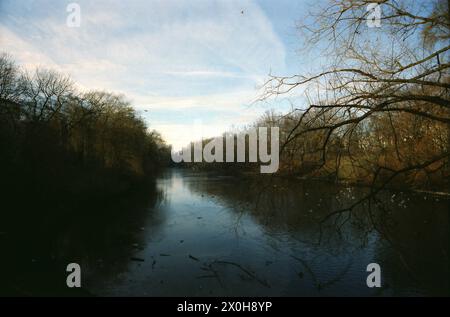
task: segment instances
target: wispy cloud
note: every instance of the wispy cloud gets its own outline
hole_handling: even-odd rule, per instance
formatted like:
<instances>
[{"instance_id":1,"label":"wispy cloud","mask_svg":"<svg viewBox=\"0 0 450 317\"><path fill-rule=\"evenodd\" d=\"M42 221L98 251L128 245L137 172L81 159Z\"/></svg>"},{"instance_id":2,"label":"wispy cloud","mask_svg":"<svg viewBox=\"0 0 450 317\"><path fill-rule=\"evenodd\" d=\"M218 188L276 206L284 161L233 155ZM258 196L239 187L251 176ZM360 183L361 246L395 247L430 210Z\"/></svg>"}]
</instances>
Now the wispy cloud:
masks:
<instances>
[{"instance_id":1,"label":"wispy cloud","mask_svg":"<svg viewBox=\"0 0 450 317\"><path fill-rule=\"evenodd\" d=\"M254 1L208 1L204 0L190 1L175 0L157 1L134 0L128 1L111 0L79 1L82 12L82 23L80 28L70 28L66 26L66 5L71 1L31 0L18 1L3 0L0 5L0 43L2 48L14 55L21 64L28 68L39 66L51 67L70 74L85 89L106 89L125 93L139 109L166 109L177 110L190 109L194 116L198 107L199 120L205 115L203 109L208 108L211 114L217 113L219 119L223 110L248 112L247 104L256 96L255 88L271 70L285 71L285 48L264 11ZM170 123L165 120L163 130L167 131L171 123L181 134L184 122L179 118ZM167 140L173 144L175 136L166 132ZM222 124L229 127L236 121L230 118ZM158 122L151 121L153 127L158 129Z\"/></svg>"}]
</instances>

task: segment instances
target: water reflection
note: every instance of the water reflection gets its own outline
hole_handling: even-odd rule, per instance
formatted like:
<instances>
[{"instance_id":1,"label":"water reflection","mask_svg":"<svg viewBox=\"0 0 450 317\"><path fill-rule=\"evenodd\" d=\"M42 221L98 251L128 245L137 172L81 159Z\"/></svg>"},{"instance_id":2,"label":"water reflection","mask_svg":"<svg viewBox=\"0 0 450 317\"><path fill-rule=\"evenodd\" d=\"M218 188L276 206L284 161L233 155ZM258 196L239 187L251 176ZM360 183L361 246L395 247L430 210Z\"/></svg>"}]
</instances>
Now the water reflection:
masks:
<instances>
[{"instance_id":1,"label":"water reflection","mask_svg":"<svg viewBox=\"0 0 450 317\"><path fill-rule=\"evenodd\" d=\"M365 202L350 212L345 212L322 221L331 211L339 209L365 195L367 190L318 182L277 179L246 179L204 174L175 169L170 170L151 185L105 203L103 198L97 204L89 200L89 207L80 203L58 208L31 224L27 221L22 229L1 239L5 259L2 263L7 294L71 295L65 286L65 264L72 262L81 263L83 275L83 295L158 296L297 296L450 295L449 276L449 227L448 200L416 194L383 192L377 201ZM373 262L380 263L382 270L382 289L371 289L366 286L367 265Z\"/></svg>"},{"instance_id":2,"label":"water reflection","mask_svg":"<svg viewBox=\"0 0 450 317\"><path fill-rule=\"evenodd\" d=\"M93 295L86 286L91 278L106 279L114 278L118 272L126 270L129 260L136 248L139 248L142 240L142 225L157 202L163 200L163 195L152 181L133 188L129 191L113 197L84 197L72 202L56 196L45 210L35 207L33 200L23 201L18 205L8 207L15 212L3 213L10 216L2 219L0 230L5 233L0 238L2 257L0 265L0 295L9 296L86 296ZM68 289L66 285L66 265L72 262L80 263L82 270L82 289Z\"/></svg>"},{"instance_id":3,"label":"water reflection","mask_svg":"<svg viewBox=\"0 0 450 317\"><path fill-rule=\"evenodd\" d=\"M142 237L145 248L134 253L136 257L146 260L142 263L130 261L126 270L113 280L103 280L92 284L92 290L101 295L223 295L228 296L293 295L449 295L448 248L448 201L438 201L430 197L425 201L422 195L383 193L380 202L360 205L350 213L344 213L321 224L325 216L365 195L365 189L339 187L321 182L294 182L280 179L267 181L240 179L173 170L158 181L158 188L165 193L164 199L148 216L145 223L146 230ZM382 266L383 289L369 289L366 285L366 265L372 262L378 263Z\"/></svg>"}]
</instances>

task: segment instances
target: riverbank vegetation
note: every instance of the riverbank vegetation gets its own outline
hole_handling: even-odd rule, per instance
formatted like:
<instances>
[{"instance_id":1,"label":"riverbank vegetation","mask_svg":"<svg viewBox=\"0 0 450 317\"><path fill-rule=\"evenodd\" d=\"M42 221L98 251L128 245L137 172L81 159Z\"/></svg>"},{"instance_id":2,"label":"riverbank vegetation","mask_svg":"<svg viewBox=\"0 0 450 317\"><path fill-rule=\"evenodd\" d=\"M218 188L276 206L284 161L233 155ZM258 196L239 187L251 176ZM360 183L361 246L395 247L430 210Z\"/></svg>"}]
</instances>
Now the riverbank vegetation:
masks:
<instances>
[{"instance_id":1,"label":"riverbank vegetation","mask_svg":"<svg viewBox=\"0 0 450 317\"><path fill-rule=\"evenodd\" d=\"M50 70L37 69L32 73L21 71L9 55L3 53L0 57L0 98L1 103L0 126L1 168L3 183L7 185L5 190L19 188L23 192L30 192L66 189L73 192L98 192L114 190L127 186L130 182L149 175L155 175L168 158L169 149L157 132L148 130L145 122L131 106L124 96L102 91L79 92L69 77Z\"/></svg>"},{"instance_id":2,"label":"riverbank vegetation","mask_svg":"<svg viewBox=\"0 0 450 317\"><path fill-rule=\"evenodd\" d=\"M124 224L123 217L133 217L132 213L137 200L146 207L155 195L154 179L170 160L170 149L156 131L150 131L144 121L124 96L102 91L81 92L69 77L48 69L37 69L32 73L22 70L14 61L12 56L2 53L0 59L0 167L2 207L0 213L0 243L3 253L0 294L43 294L47 289L52 294L67 294L64 282L65 266L74 253L81 258L85 256L86 250L62 251L66 240L75 233L79 239L87 240L83 246L87 249L92 248L93 240L103 235L99 242L116 240L111 223ZM27 282L24 274L17 276L9 272L18 272L20 267L23 272L30 272L31 280ZM140 193L139 200L135 193Z\"/></svg>"},{"instance_id":3,"label":"riverbank vegetation","mask_svg":"<svg viewBox=\"0 0 450 317\"><path fill-rule=\"evenodd\" d=\"M102 91L80 92L69 77L50 70L37 69L32 73L21 70L15 63L10 55L5 53L0 56L0 166L2 201L2 211L0 215L0 232L8 233L17 227L12 223L25 219L45 219L47 215L54 215L68 209L63 207L80 202L119 194L138 184L152 179L170 159L170 150L157 132L149 130L144 121L131 106L124 96Z\"/></svg>"},{"instance_id":4,"label":"riverbank vegetation","mask_svg":"<svg viewBox=\"0 0 450 317\"><path fill-rule=\"evenodd\" d=\"M270 102L283 99L291 102L292 108L289 113L269 112L253 126L276 126L280 128L280 167L278 173L285 175L329 179L364 184L379 188L389 185L404 188L422 188L448 192L450 187L450 98L449 53L450 23L448 2L439 0L424 3L419 1L379 1L382 14L379 27L369 28L368 20L373 12L367 9L368 1L344 1L336 0L304 17L299 28L305 40L303 46L321 54L322 68L317 72L306 74L271 75L263 86L259 101ZM217 163L213 165L204 164L204 168L236 171L256 171L256 164L239 164L231 168L229 163ZM307 105L297 101L295 95L307 96Z\"/></svg>"}]
</instances>

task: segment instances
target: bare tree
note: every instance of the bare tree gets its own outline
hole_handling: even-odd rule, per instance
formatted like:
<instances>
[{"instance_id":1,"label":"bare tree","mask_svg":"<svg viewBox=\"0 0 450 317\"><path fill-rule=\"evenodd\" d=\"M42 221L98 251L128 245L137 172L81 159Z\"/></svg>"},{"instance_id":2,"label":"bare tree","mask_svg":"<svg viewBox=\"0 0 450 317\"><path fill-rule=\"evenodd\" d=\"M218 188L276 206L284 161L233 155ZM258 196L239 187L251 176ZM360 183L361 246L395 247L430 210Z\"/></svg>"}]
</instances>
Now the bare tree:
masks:
<instances>
[{"instance_id":1,"label":"bare tree","mask_svg":"<svg viewBox=\"0 0 450 317\"><path fill-rule=\"evenodd\" d=\"M25 112L29 120L36 121L49 121L60 112L65 104L72 96L74 92L74 85L70 77L62 75L54 71L42 69L36 69L33 75L26 73L23 74L20 79L20 84L22 88L22 103L26 106L27 110Z\"/></svg>"},{"instance_id":2,"label":"bare tree","mask_svg":"<svg viewBox=\"0 0 450 317\"><path fill-rule=\"evenodd\" d=\"M397 122L404 119L421 118L420 123L427 128L439 132L430 137L435 141L440 138L442 144L437 149L427 148L428 154L400 164L377 160L374 168L369 168L374 185L382 174L383 181L391 180L399 175L413 170L436 169L443 168L449 156L449 128L450 124L449 87L449 48L448 42L450 26L448 1L377 1L382 11L380 28L368 28L366 22L369 14L368 5L374 1L358 0L335 0L311 15L312 19L298 27L307 40L305 45L321 50L328 63L324 69L316 73L302 75L280 76L271 75L263 87L262 100L281 95L288 95L294 90L303 88L308 96L315 96L307 107L296 109L300 114L296 123L288 132L282 150L286 150L292 142L317 132L321 133L320 149L321 155L319 168L323 168L329 161L334 138L339 138L339 155L344 153L350 161L364 167L368 162L361 157L357 161L353 153L374 148L374 140L369 139L381 117L386 119L392 124L383 126L390 132L390 136L397 139L394 145L398 160L401 156L398 139L404 137L398 135ZM358 145L354 141L355 132L364 137L364 131L368 141L359 139Z\"/></svg>"}]
</instances>

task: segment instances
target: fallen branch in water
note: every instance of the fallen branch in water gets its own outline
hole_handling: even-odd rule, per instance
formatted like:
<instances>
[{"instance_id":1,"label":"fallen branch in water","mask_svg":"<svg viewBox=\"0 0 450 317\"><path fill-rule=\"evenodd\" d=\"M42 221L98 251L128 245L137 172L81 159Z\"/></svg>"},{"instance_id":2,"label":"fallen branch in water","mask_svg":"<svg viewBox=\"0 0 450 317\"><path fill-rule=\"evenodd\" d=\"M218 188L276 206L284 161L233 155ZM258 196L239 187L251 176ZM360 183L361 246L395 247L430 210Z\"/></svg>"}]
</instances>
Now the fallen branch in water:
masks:
<instances>
[{"instance_id":1,"label":"fallen branch in water","mask_svg":"<svg viewBox=\"0 0 450 317\"><path fill-rule=\"evenodd\" d=\"M319 281L314 273L310 267L305 260L293 255L291 255L292 258L300 262L308 272L311 276L314 284L315 284L315 286L319 291L325 288L330 286L343 279L345 275L346 275L352 264L352 261L348 262L347 264L341 272L335 277L328 281L324 282Z\"/></svg>"},{"instance_id":2,"label":"fallen branch in water","mask_svg":"<svg viewBox=\"0 0 450 317\"><path fill-rule=\"evenodd\" d=\"M189 258L195 261L199 261L199 259L189 254Z\"/></svg>"},{"instance_id":3,"label":"fallen branch in water","mask_svg":"<svg viewBox=\"0 0 450 317\"><path fill-rule=\"evenodd\" d=\"M264 286L270 288L270 286L266 281L259 278L254 274L250 271L241 266L240 264L228 261L215 261L210 264L225 264L234 266L238 268L252 278L257 281Z\"/></svg>"},{"instance_id":4,"label":"fallen branch in water","mask_svg":"<svg viewBox=\"0 0 450 317\"><path fill-rule=\"evenodd\" d=\"M217 271L212 267L212 264L210 264L203 266L201 269L208 272L212 273L212 275L205 275L196 277L199 279L202 278L216 278L218 281L221 287L224 288L224 286Z\"/></svg>"}]
</instances>

